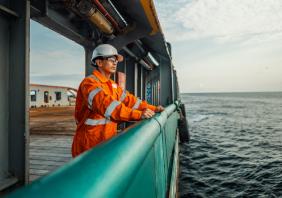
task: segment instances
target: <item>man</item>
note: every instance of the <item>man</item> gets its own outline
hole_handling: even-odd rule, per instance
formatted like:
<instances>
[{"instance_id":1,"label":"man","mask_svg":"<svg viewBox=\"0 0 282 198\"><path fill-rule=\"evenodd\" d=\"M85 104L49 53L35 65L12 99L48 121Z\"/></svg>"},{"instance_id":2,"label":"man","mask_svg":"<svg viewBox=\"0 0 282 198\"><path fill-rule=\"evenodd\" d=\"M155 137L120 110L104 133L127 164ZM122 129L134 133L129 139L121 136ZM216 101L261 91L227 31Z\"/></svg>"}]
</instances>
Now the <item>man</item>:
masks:
<instances>
[{"instance_id":1,"label":"man","mask_svg":"<svg viewBox=\"0 0 282 198\"><path fill-rule=\"evenodd\" d=\"M92 63L97 69L93 71L92 75L85 78L80 85L77 94L75 112L75 117L77 125L76 133L73 140L72 149L72 156L74 157L104 141L108 140L117 134L117 123L124 121L138 121L138 120L151 118L156 112L160 112L165 109L161 106L154 106L149 104L145 101L142 101L117 85L115 82L110 79L111 75L115 73L117 68L117 63L123 61L123 56L118 54L117 50L112 46L108 44L102 44L94 49Z\"/></svg>"}]
</instances>

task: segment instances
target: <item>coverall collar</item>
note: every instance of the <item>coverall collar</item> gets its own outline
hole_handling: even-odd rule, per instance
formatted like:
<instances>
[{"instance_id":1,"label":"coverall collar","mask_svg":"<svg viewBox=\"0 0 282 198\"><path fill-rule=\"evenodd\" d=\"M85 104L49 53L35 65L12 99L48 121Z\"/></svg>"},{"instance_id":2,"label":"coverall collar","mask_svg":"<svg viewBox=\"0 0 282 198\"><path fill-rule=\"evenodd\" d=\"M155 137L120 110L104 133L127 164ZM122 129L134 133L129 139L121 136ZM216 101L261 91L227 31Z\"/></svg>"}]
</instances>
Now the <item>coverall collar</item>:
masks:
<instances>
[{"instance_id":1,"label":"coverall collar","mask_svg":"<svg viewBox=\"0 0 282 198\"><path fill-rule=\"evenodd\" d=\"M104 82L113 81L111 79L107 79L104 75L99 72L99 70L94 70L93 73L100 81L101 82L106 83Z\"/></svg>"}]
</instances>

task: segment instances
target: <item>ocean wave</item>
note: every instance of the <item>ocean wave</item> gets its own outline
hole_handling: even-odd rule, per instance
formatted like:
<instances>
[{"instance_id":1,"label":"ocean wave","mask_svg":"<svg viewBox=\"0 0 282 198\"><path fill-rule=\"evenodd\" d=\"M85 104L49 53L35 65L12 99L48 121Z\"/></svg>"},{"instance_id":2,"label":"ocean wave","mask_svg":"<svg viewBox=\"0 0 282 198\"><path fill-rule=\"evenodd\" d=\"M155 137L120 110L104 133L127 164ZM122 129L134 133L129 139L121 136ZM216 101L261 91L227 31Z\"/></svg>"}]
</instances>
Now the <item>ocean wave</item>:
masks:
<instances>
[{"instance_id":1,"label":"ocean wave","mask_svg":"<svg viewBox=\"0 0 282 198\"><path fill-rule=\"evenodd\" d=\"M188 120L188 121L193 122L200 122L209 118L207 115L198 115L194 117L192 117L189 119Z\"/></svg>"},{"instance_id":2,"label":"ocean wave","mask_svg":"<svg viewBox=\"0 0 282 198\"><path fill-rule=\"evenodd\" d=\"M222 105L221 108L235 109L242 109L246 108L246 106L242 106L230 105Z\"/></svg>"},{"instance_id":3,"label":"ocean wave","mask_svg":"<svg viewBox=\"0 0 282 198\"><path fill-rule=\"evenodd\" d=\"M206 114L208 115L212 115L219 116L217 115L224 116L228 115L228 113L226 112L210 112Z\"/></svg>"},{"instance_id":4,"label":"ocean wave","mask_svg":"<svg viewBox=\"0 0 282 198\"><path fill-rule=\"evenodd\" d=\"M187 112L191 136L190 144L181 144L180 167L181 171L180 178L180 197L264 197L282 197L282 154L281 150L282 136L282 113L281 99L278 104L277 96L272 100L268 93L266 98L253 94L252 98L240 94L240 102L235 94L231 94L228 99L219 95L214 99L212 94L204 96L193 96L193 100L183 102L188 104ZM282 92L279 96L282 98Z\"/></svg>"}]
</instances>

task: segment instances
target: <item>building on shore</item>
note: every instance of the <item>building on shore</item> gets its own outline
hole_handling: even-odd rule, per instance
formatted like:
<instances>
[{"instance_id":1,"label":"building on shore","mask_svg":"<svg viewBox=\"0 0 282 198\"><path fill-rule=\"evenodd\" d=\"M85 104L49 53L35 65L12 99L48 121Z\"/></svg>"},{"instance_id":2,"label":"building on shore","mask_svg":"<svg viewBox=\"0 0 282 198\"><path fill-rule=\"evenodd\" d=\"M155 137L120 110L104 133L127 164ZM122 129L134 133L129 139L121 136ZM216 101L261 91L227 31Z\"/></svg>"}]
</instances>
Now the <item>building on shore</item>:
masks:
<instances>
[{"instance_id":1,"label":"building on shore","mask_svg":"<svg viewBox=\"0 0 282 198\"><path fill-rule=\"evenodd\" d=\"M67 106L69 106L75 105L75 102L77 90L73 88L69 87L57 86L46 85L34 84L30 84L30 108L43 107Z\"/></svg>"}]
</instances>

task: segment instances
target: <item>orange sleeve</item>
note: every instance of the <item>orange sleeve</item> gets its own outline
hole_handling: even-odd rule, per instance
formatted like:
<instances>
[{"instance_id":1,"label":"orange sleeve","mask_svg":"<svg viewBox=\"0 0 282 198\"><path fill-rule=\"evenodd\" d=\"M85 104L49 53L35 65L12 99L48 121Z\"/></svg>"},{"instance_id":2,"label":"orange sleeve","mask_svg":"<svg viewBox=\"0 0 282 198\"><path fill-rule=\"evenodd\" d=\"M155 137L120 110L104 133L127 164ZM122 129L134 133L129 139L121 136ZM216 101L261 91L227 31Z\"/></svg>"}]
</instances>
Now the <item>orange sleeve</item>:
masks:
<instances>
[{"instance_id":1,"label":"orange sleeve","mask_svg":"<svg viewBox=\"0 0 282 198\"><path fill-rule=\"evenodd\" d=\"M148 108L153 111L157 110L156 109L156 106L149 104L145 101L142 101L141 105L140 105L142 109L144 109Z\"/></svg>"},{"instance_id":2,"label":"orange sleeve","mask_svg":"<svg viewBox=\"0 0 282 198\"><path fill-rule=\"evenodd\" d=\"M119 121L123 121L140 120L141 118L142 112L138 110L132 110L134 109L128 107L124 104L117 100L111 95L106 93L99 85L96 81L89 79L84 82L82 91L85 98L84 98L88 104L89 108L106 117L112 119L110 120Z\"/></svg>"},{"instance_id":3,"label":"orange sleeve","mask_svg":"<svg viewBox=\"0 0 282 198\"><path fill-rule=\"evenodd\" d=\"M132 108L133 108L133 107L135 104L137 100L138 99L127 91L126 90L122 90L122 88L118 87L119 93L119 97L120 101L126 105L127 107Z\"/></svg>"},{"instance_id":4,"label":"orange sleeve","mask_svg":"<svg viewBox=\"0 0 282 198\"><path fill-rule=\"evenodd\" d=\"M156 106L148 104L144 99L143 101L132 94L125 90L124 91L119 87L120 96L121 100L122 98L123 93L125 95L124 100L121 101L128 107L140 110L141 111L142 111L147 108L152 109L150 110L154 111L156 110Z\"/></svg>"}]
</instances>

